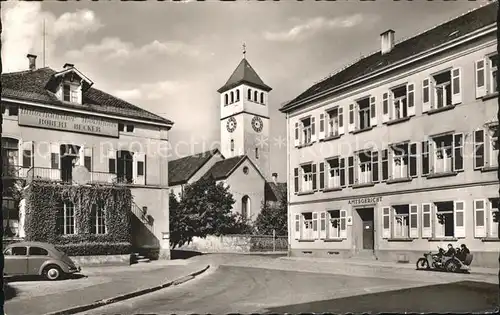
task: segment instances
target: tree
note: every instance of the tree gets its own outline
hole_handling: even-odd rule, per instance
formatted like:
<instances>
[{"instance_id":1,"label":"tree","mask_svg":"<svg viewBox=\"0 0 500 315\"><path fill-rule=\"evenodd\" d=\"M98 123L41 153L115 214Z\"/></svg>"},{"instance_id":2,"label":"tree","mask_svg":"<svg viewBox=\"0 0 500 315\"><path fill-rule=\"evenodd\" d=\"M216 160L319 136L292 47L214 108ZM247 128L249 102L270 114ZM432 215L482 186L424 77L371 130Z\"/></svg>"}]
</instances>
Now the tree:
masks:
<instances>
[{"instance_id":1,"label":"tree","mask_svg":"<svg viewBox=\"0 0 500 315\"><path fill-rule=\"evenodd\" d=\"M258 216L255 223L255 227L258 233L262 235L272 235L274 229L276 234L277 235L284 236L288 235L287 218L287 196L286 191L281 194L278 201L274 203L267 202L263 202L260 214Z\"/></svg>"},{"instance_id":2,"label":"tree","mask_svg":"<svg viewBox=\"0 0 500 315\"><path fill-rule=\"evenodd\" d=\"M179 247L187 243L190 243L195 236L204 238L209 235L216 235L239 234L250 233L252 229L248 221L237 214L232 213L232 208L235 201L232 195L229 191L229 187L225 187L223 183L217 183L212 177L208 176L186 186L178 203L176 197L171 195L170 203L170 224L171 244L172 248Z\"/></svg>"}]
</instances>

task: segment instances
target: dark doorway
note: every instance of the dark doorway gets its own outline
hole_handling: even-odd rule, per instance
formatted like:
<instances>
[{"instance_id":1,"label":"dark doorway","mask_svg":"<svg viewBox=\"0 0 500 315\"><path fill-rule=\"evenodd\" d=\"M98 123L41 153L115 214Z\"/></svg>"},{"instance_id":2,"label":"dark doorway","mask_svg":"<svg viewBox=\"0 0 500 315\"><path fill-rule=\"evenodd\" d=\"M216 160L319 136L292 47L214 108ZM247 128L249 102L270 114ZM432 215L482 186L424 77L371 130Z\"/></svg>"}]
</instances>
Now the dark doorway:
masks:
<instances>
[{"instance_id":1,"label":"dark doorway","mask_svg":"<svg viewBox=\"0 0 500 315\"><path fill-rule=\"evenodd\" d=\"M117 154L117 176L118 182L125 183L132 183L133 177L133 158L131 152L127 151L118 151Z\"/></svg>"},{"instance_id":2,"label":"dark doorway","mask_svg":"<svg viewBox=\"0 0 500 315\"><path fill-rule=\"evenodd\" d=\"M72 182L72 175L74 164L76 161L80 147L75 145L68 144L64 144L60 146L60 156L61 180L64 182Z\"/></svg>"},{"instance_id":3,"label":"dark doorway","mask_svg":"<svg viewBox=\"0 0 500 315\"><path fill-rule=\"evenodd\" d=\"M374 250L374 208L364 208L362 209L356 209L361 219L363 232L362 231L363 250Z\"/></svg>"}]
</instances>

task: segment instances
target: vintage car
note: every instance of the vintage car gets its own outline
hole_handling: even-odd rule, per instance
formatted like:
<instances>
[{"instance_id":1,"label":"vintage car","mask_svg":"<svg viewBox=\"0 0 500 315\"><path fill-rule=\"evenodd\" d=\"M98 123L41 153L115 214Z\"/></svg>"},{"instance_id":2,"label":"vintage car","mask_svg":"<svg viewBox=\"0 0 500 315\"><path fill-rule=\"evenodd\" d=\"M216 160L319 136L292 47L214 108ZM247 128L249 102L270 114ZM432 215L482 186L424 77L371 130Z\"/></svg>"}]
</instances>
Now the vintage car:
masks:
<instances>
[{"instance_id":1,"label":"vintage car","mask_svg":"<svg viewBox=\"0 0 500 315\"><path fill-rule=\"evenodd\" d=\"M48 280L57 280L67 275L80 272L81 268L77 266L66 254L56 249L54 245L48 243L36 242L20 242L7 245L4 251L4 276L33 276L40 275L44 277Z\"/></svg>"}]
</instances>

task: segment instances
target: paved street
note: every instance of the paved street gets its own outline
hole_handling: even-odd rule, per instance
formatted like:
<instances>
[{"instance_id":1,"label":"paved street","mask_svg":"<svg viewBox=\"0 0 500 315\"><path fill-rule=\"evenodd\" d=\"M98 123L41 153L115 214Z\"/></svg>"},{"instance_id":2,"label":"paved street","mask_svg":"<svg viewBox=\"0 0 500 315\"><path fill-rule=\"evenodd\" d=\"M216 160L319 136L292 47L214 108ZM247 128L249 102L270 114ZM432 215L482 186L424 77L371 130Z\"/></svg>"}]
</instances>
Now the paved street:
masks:
<instances>
[{"instance_id":1,"label":"paved street","mask_svg":"<svg viewBox=\"0 0 500 315\"><path fill-rule=\"evenodd\" d=\"M192 258L201 261L211 261L214 268L192 281L177 287L171 288L96 309L81 314L175 314L204 313L223 314L233 312L247 313L254 312L264 313L305 312L361 312L366 311L379 312L384 311L401 312L408 311L423 312L438 311L467 312L493 310L498 300L498 287L496 275L471 275L428 272L407 269L394 269L364 266L350 266L338 263L316 263L300 261L290 261L267 257L236 255L209 255Z\"/></svg>"}]
</instances>

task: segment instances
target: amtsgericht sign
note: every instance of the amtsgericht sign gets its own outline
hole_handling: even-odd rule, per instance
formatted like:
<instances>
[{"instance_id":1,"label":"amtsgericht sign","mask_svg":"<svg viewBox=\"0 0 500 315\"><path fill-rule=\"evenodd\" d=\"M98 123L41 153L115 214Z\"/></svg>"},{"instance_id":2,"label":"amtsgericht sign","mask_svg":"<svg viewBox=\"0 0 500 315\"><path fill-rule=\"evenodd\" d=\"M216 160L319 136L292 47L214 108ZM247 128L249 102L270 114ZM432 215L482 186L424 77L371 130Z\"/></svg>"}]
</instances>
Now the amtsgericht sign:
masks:
<instances>
[{"instance_id":1,"label":"amtsgericht sign","mask_svg":"<svg viewBox=\"0 0 500 315\"><path fill-rule=\"evenodd\" d=\"M382 199L382 197L367 197L363 198L351 199L348 203L352 205L367 204L374 204L380 202Z\"/></svg>"},{"instance_id":2,"label":"amtsgericht sign","mask_svg":"<svg viewBox=\"0 0 500 315\"><path fill-rule=\"evenodd\" d=\"M18 121L19 125L30 126L74 132L93 134L104 136L118 137L118 124L111 121L98 118L89 118L76 115L70 115L43 110L35 109L20 108Z\"/></svg>"}]
</instances>

